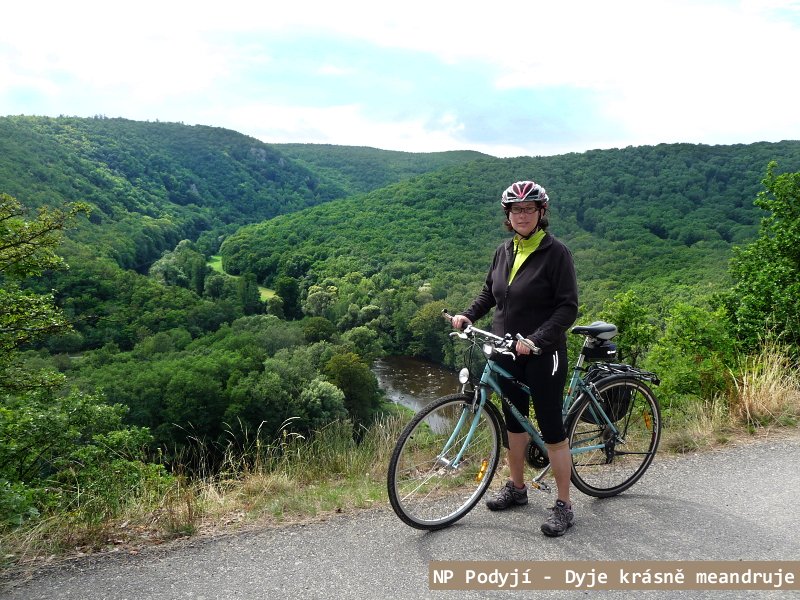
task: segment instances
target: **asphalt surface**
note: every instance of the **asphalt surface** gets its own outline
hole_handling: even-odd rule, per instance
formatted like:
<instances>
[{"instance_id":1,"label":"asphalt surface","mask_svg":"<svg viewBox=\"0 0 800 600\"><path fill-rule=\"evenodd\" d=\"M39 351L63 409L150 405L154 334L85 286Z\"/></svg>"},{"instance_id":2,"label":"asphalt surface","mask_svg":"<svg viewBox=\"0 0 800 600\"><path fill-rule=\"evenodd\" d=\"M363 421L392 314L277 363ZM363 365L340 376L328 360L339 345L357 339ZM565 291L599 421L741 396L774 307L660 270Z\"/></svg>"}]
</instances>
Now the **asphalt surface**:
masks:
<instances>
[{"instance_id":1,"label":"asphalt surface","mask_svg":"<svg viewBox=\"0 0 800 600\"><path fill-rule=\"evenodd\" d=\"M657 598L800 598L799 591L632 591L536 590L450 591L430 590L429 567L432 561L633 561L800 560L800 429L781 436L682 457L659 456L640 482L619 497L596 500L575 492L576 525L563 538L547 539L538 530L554 498L539 492L532 494L528 506L491 514L481 504L457 524L440 532L423 532L406 527L388 507L334 517L326 521L190 541L131 554L89 557L40 570L10 583L0 594L8 599L100 599L337 598L391 598L395 599L513 597L540 598L630 598L633 594Z\"/></svg>"}]
</instances>

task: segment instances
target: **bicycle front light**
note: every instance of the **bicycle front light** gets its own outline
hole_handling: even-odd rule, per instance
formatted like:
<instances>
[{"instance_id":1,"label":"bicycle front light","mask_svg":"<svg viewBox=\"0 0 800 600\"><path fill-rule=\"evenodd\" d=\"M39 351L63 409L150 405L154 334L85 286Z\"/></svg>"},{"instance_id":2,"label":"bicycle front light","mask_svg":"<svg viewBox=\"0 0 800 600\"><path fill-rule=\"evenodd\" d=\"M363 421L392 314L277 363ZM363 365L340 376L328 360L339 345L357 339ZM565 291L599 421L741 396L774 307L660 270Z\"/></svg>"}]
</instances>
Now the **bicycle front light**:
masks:
<instances>
[{"instance_id":1,"label":"bicycle front light","mask_svg":"<svg viewBox=\"0 0 800 600\"><path fill-rule=\"evenodd\" d=\"M468 369L469 368L462 368L459 373L458 375L458 379L459 383L463 385L467 383L469 381L470 377L470 373Z\"/></svg>"},{"instance_id":2,"label":"bicycle front light","mask_svg":"<svg viewBox=\"0 0 800 600\"><path fill-rule=\"evenodd\" d=\"M491 358L492 355L494 351L494 347L493 344L487 342L483 344L482 349L483 352L487 358Z\"/></svg>"}]
</instances>

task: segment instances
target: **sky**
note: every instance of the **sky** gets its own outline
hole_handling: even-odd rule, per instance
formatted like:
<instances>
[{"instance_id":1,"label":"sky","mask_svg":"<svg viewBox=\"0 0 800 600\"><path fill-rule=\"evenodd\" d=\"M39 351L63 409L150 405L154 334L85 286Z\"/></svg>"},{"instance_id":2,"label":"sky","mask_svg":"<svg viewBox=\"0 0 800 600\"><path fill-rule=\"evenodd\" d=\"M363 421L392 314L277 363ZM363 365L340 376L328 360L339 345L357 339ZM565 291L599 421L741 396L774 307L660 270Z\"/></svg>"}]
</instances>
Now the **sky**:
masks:
<instances>
[{"instance_id":1,"label":"sky","mask_svg":"<svg viewBox=\"0 0 800 600\"><path fill-rule=\"evenodd\" d=\"M226 0L217 2L172 0L60 1L27 0L3 8L0 41L0 115L97 116L206 125L231 129L269 143L324 143L416 152L475 150L499 157L549 155L664 143L736 144L800 138L800 0L696 0L418 1Z\"/></svg>"}]
</instances>

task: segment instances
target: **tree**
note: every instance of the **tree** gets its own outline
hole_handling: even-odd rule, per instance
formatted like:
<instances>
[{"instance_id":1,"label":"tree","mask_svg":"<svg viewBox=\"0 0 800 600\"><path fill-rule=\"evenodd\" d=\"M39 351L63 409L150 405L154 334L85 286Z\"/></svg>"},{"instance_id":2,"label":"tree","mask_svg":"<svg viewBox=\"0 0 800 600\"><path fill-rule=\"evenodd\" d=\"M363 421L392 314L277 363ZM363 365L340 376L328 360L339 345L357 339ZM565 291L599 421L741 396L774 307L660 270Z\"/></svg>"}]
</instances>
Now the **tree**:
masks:
<instances>
[{"instance_id":1,"label":"tree","mask_svg":"<svg viewBox=\"0 0 800 600\"><path fill-rule=\"evenodd\" d=\"M378 385L377 380L367 364L363 362L359 356L353 353L349 352L333 356L325 366L325 373L331 382L344 393L345 406L350 416L356 424L366 424L379 407Z\"/></svg>"},{"instance_id":2,"label":"tree","mask_svg":"<svg viewBox=\"0 0 800 600\"><path fill-rule=\"evenodd\" d=\"M149 271L150 276L167 285L176 285L190 289L201 296L204 290L206 276L212 271L207 265L204 255L198 252L189 240L182 240L173 251L166 251L162 254L161 258L154 262Z\"/></svg>"},{"instance_id":3,"label":"tree","mask_svg":"<svg viewBox=\"0 0 800 600\"><path fill-rule=\"evenodd\" d=\"M286 318L292 320L303 317L300 305L300 294L298 281L294 278L289 276L284 275L277 278L275 284L275 292L283 300L283 311Z\"/></svg>"},{"instance_id":4,"label":"tree","mask_svg":"<svg viewBox=\"0 0 800 600\"><path fill-rule=\"evenodd\" d=\"M383 354L383 350L379 334L374 330L365 326L358 326L342 334L342 343L366 361L371 362Z\"/></svg>"},{"instance_id":5,"label":"tree","mask_svg":"<svg viewBox=\"0 0 800 600\"><path fill-rule=\"evenodd\" d=\"M323 317L308 317L303 324L303 333L307 342L312 343L320 341L329 341L336 335L336 326L327 319Z\"/></svg>"},{"instance_id":6,"label":"tree","mask_svg":"<svg viewBox=\"0 0 800 600\"><path fill-rule=\"evenodd\" d=\"M212 273L204 280L204 286L203 295L213 300L218 300L224 297L225 283L227 276L219 273Z\"/></svg>"},{"instance_id":7,"label":"tree","mask_svg":"<svg viewBox=\"0 0 800 600\"><path fill-rule=\"evenodd\" d=\"M213 365L197 357L192 368L185 364L173 374L164 391L163 402L162 421L171 428L176 426L180 429L173 434L175 439L182 442L188 435L203 439L214 439L220 434L222 417L226 407L222 386L213 375Z\"/></svg>"},{"instance_id":8,"label":"tree","mask_svg":"<svg viewBox=\"0 0 800 600\"><path fill-rule=\"evenodd\" d=\"M766 189L758 194L755 204L771 214L761 220L759 235L756 240L744 247L735 249L730 271L736 281L728 301L729 310L732 314L741 341L752 348L769 329L774 334L784 337L787 343L797 348L800 341L800 247L800 172L775 175L776 162L769 164L763 183Z\"/></svg>"},{"instance_id":9,"label":"tree","mask_svg":"<svg viewBox=\"0 0 800 600\"><path fill-rule=\"evenodd\" d=\"M419 309L409 323L409 327L412 337L410 348L412 354L435 361L442 361L444 354L444 349L447 344L449 332L453 330L448 327L442 316L442 311L446 306L445 302L438 301L426 304Z\"/></svg>"},{"instance_id":10,"label":"tree","mask_svg":"<svg viewBox=\"0 0 800 600\"><path fill-rule=\"evenodd\" d=\"M71 327L60 309L56 308L52 294L37 294L20 286L26 278L41 275L44 270L64 268L65 264L62 258L55 253L54 248L60 242L62 233L77 215L89 213L88 205L77 203L68 204L64 209L40 209L34 221L24 219L26 211L20 202L7 194L0 194L0 305L3 309L0 313L0 392L34 388L47 383L47 379L24 374L16 359L16 353L20 347L44 336L70 331Z\"/></svg>"},{"instance_id":11,"label":"tree","mask_svg":"<svg viewBox=\"0 0 800 600\"><path fill-rule=\"evenodd\" d=\"M334 385L321 379L313 379L300 393L299 402L304 412L305 427L310 431L315 431L337 420L347 419L347 411L345 407L345 397L342 391Z\"/></svg>"},{"instance_id":12,"label":"tree","mask_svg":"<svg viewBox=\"0 0 800 600\"><path fill-rule=\"evenodd\" d=\"M163 466L147 463L146 449L152 438L146 429L124 425L123 421L127 408L118 404L108 405L103 397L73 391L68 396L59 396L48 390L39 390L17 397L7 397L0 407L0 529L5 525L17 525L45 511L60 508L70 511L71 520L80 518L99 521L118 512L143 485L146 480L169 482Z\"/></svg>"},{"instance_id":13,"label":"tree","mask_svg":"<svg viewBox=\"0 0 800 600\"><path fill-rule=\"evenodd\" d=\"M655 341L657 329L649 320L648 311L639 301L635 292L631 290L614 296L614 300L606 303L602 316L618 327L619 335L614 341L617 345L619 360L635 365L639 359Z\"/></svg>"},{"instance_id":14,"label":"tree","mask_svg":"<svg viewBox=\"0 0 800 600\"><path fill-rule=\"evenodd\" d=\"M654 370L661 379L659 394L663 408L684 410L698 400L708 402L729 391L731 374L730 365L735 364L734 344L730 332L731 326L722 309L712 310L705 306L695 306L684 303L677 303L667 316L664 334L648 354L645 366Z\"/></svg>"},{"instance_id":15,"label":"tree","mask_svg":"<svg viewBox=\"0 0 800 600\"><path fill-rule=\"evenodd\" d=\"M65 210L41 208L35 221L26 220L24 207L16 199L0 193L0 306L4 307L0 315L0 527L20 524L46 510L69 507L73 519L84 518L95 522L117 513L146 479L167 483L164 467L145 463L145 448L152 439L146 429L126 426L122 422L127 408L118 404L108 405L102 397L74 391L65 396L55 393L61 377L27 374L17 362L20 347L48 335L65 332L71 329L62 312L55 306L52 294L37 294L21 286L25 279L39 275L45 270L65 267L64 262L54 251L65 228L77 215L89 212L87 206L79 203L66 205ZM78 506L85 508L79 516Z\"/></svg>"},{"instance_id":16,"label":"tree","mask_svg":"<svg viewBox=\"0 0 800 600\"><path fill-rule=\"evenodd\" d=\"M327 316L327 312L329 308L337 299L338 291L335 286L322 286L312 285L309 289L303 307L303 311L308 315L314 317L322 317Z\"/></svg>"},{"instance_id":17,"label":"tree","mask_svg":"<svg viewBox=\"0 0 800 600\"><path fill-rule=\"evenodd\" d=\"M260 299L260 293L255 275L251 271L241 276L238 281L237 293L239 302L245 315L251 315L263 312L263 304Z\"/></svg>"}]
</instances>

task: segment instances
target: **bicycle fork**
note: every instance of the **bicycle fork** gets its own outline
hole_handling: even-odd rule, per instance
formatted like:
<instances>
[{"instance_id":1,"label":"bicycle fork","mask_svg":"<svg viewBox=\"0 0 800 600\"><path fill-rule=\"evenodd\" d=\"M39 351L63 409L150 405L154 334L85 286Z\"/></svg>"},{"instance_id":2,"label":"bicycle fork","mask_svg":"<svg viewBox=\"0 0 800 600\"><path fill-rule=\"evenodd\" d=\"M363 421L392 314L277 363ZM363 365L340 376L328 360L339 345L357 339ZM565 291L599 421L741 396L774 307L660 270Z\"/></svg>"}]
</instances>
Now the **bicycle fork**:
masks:
<instances>
[{"instance_id":1,"label":"bicycle fork","mask_svg":"<svg viewBox=\"0 0 800 600\"><path fill-rule=\"evenodd\" d=\"M441 467L455 470L458 468L463 455L470 443L480 420L482 406L473 402L471 407L464 407L451 435L445 444L440 454L436 457L436 465ZM472 413L472 419L468 429L461 443L461 446L456 455L452 460L446 458L446 454L450 451L459 439L460 433L467 423L470 413ZM481 478L485 472L488 461L483 462L479 475Z\"/></svg>"}]
</instances>

